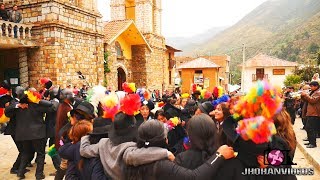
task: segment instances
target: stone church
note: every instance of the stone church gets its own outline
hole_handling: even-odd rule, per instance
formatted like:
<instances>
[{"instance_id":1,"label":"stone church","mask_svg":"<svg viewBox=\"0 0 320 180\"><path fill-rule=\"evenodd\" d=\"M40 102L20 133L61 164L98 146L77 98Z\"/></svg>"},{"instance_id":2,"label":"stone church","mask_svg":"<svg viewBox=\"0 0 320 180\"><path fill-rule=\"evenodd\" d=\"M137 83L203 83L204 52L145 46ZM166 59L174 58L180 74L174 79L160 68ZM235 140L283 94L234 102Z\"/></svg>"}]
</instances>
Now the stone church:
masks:
<instances>
[{"instance_id":1,"label":"stone church","mask_svg":"<svg viewBox=\"0 0 320 180\"><path fill-rule=\"evenodd\" d=\"M71 83L79 86L83 84L93 85L106 83L114 89L121 89L122 82L126 81L136 83L137 87L145 87L151 89L166 89L172 85L175 64L174 53L180 51L165 45L165 39L161 34L161 0L111 0L111 22L102 23L102 15L98 12L96 0L1 0L9 9L16 3L23 17L22 23L13 23L1 20L0 23L5 27L0 30L0 80L9 79L13 85L17 85L39 87L38 80L42 77L49 77L56 83L64 87ZM15 39L11 27L17 27L19 30ZM79 72L83 74L86 79L79 79Z\"/></svg>"}]
</instances>

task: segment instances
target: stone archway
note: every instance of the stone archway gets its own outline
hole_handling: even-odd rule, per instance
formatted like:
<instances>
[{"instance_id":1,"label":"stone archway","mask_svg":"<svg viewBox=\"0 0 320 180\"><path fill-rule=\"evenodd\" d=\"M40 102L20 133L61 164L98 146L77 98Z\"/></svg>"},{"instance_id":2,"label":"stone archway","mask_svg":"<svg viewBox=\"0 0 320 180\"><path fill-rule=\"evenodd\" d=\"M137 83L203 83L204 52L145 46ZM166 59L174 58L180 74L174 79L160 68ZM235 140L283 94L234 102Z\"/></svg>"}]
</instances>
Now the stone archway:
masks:
<instances>
[{"instance_id":1,"label":"stone archway","mask_svg":"<svg viewBox=\"0 0 320 180\"><path fill-rule=\"evenodd\" d=\"M118 90L122 91L123 90L122 85L125 81L126 83L126 74L123 68L119 67L117 69L118 85Z\"/></svg>"}]
</instances>

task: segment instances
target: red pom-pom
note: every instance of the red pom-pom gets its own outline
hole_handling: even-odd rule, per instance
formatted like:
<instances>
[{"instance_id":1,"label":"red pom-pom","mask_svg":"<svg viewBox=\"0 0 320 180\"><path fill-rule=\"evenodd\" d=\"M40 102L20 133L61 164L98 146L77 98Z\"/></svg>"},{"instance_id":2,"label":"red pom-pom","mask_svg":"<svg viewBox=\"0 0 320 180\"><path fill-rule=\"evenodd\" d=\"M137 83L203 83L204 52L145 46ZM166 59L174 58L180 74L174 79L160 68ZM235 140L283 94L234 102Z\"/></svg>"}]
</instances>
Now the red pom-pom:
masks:
<instances>
[{"instance_id":1,"label":"red pom-pom","mask_svg":"<svg viewBox=\"0 0 320 180\"><path fill-rule=\"evenodd\" d=\"M197 89L197 85L196 84L192 84L192 92L195 92Z\"/></svg>"},{"instance_id":2,"label":"red pom-pom","mask_svg":"<svg viewBox=\"0 0 320 180\"><path fill-rule=\"evenodd\" d=\"M164 102L159 102L158 105L159 108L163 107L165 104Z\"/></svg>"},{"instance_id":3,"label":"red pom-pom","mask_svg":"<svg viewBox=\"0 0 320 180\"><path fill-rule=\"evenodd\" d=\"M129 115L133 115L140 109L141 105L140 96L137 94L129 94L122 99L120 104L121 104L120 110L124 112L125 114Z\"/></svg>"},{"instance_id":4,"label":"red pom-pom","mask_svg":"<svg viewBox=\"0 0 320 180\"><path fill-rule=\"evenodd\" d=\"M40 84L43 84L41 85L48 83L46 82L52 81L48 78L41 78L40 80Z\"/></svg>"},{"instance_id":5,"label":"red pom-pom","mask_svg":"<svg viewBox=\"0 0 320 180\"><path fill-rule=\"evenodd\" d=\"M6 108L0 108L0 116L1 118L4 113L5 109Z\"/></svg>"},{"instance_id":6,"label":"red pom-pom","mask_svg":"<svg viewBox=\"0 0 320 180\"><path fill-rule=\"evenodd\" d=\"M2 87L0 87L0 95L2 95L7 94L8 90Z\"/></svg>"},{"instance_id":7,"label":"red pom-pom","mask_svg":"<svg viewBox=\"0 0 320 180\"><path fill-rule=\"evenodd\" d=\"M219 95L219 91L218 87L216 87L213 89L213 93L214 97L218 98Z\"/></svg>"}]
</instances>

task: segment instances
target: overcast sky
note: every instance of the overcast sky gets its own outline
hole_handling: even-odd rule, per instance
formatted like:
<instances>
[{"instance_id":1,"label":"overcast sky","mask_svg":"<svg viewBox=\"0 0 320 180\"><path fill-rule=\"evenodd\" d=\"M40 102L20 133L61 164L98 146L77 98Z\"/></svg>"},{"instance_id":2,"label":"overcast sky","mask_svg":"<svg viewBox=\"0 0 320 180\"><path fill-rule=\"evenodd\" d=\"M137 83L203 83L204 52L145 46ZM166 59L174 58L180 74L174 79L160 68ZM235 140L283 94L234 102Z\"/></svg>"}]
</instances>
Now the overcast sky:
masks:
<instances>
[{"instance_id":1,"label":"overcast sky","mask_svg":"<svg viewBox=\"0 0 320 180\"><path fill-rule=\"evenodd\" d=\"M166 37L171 37L182 36L186 37L201 33L213 27L230 26L234 24L251 11L258 6L268 0L162 0L162 21L163 25L162 30L162 34ZM109 6L110 0L98 0L98 8L103 16L103 20L106 21L110 20L110 10Z\"/></svg>"}]
</instances>

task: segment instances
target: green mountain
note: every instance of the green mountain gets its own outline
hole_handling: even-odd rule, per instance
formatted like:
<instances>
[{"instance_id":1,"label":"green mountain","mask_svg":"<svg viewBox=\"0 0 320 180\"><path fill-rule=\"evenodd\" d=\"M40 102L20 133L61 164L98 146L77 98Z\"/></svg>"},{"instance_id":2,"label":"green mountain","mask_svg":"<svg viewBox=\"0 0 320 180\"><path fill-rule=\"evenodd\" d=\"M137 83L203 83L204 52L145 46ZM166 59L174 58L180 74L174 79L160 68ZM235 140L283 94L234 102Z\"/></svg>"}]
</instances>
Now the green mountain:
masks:
<instances>
[{"instance_id":1,"label":"green mountain","mask_svg":"<svg viewBox=\"0 0 320 180\"><path fill-rule=\"evenodd\" d=\"M221 32L202 44L192 48L188 46L188 49L194 49L194 51L185 52L185 55L201 54L202 55L210 53L211 54L227 54L231 56L231 70L237 70L236 65L242 62L242 44L246 44L246 57L250 58L260 52L275 56L284 59L292 61L305 62L314 59L319 49L320 43L320 0L269 0L259 6L237 23L231 27Z\"/></svg>"}]
</instances>

